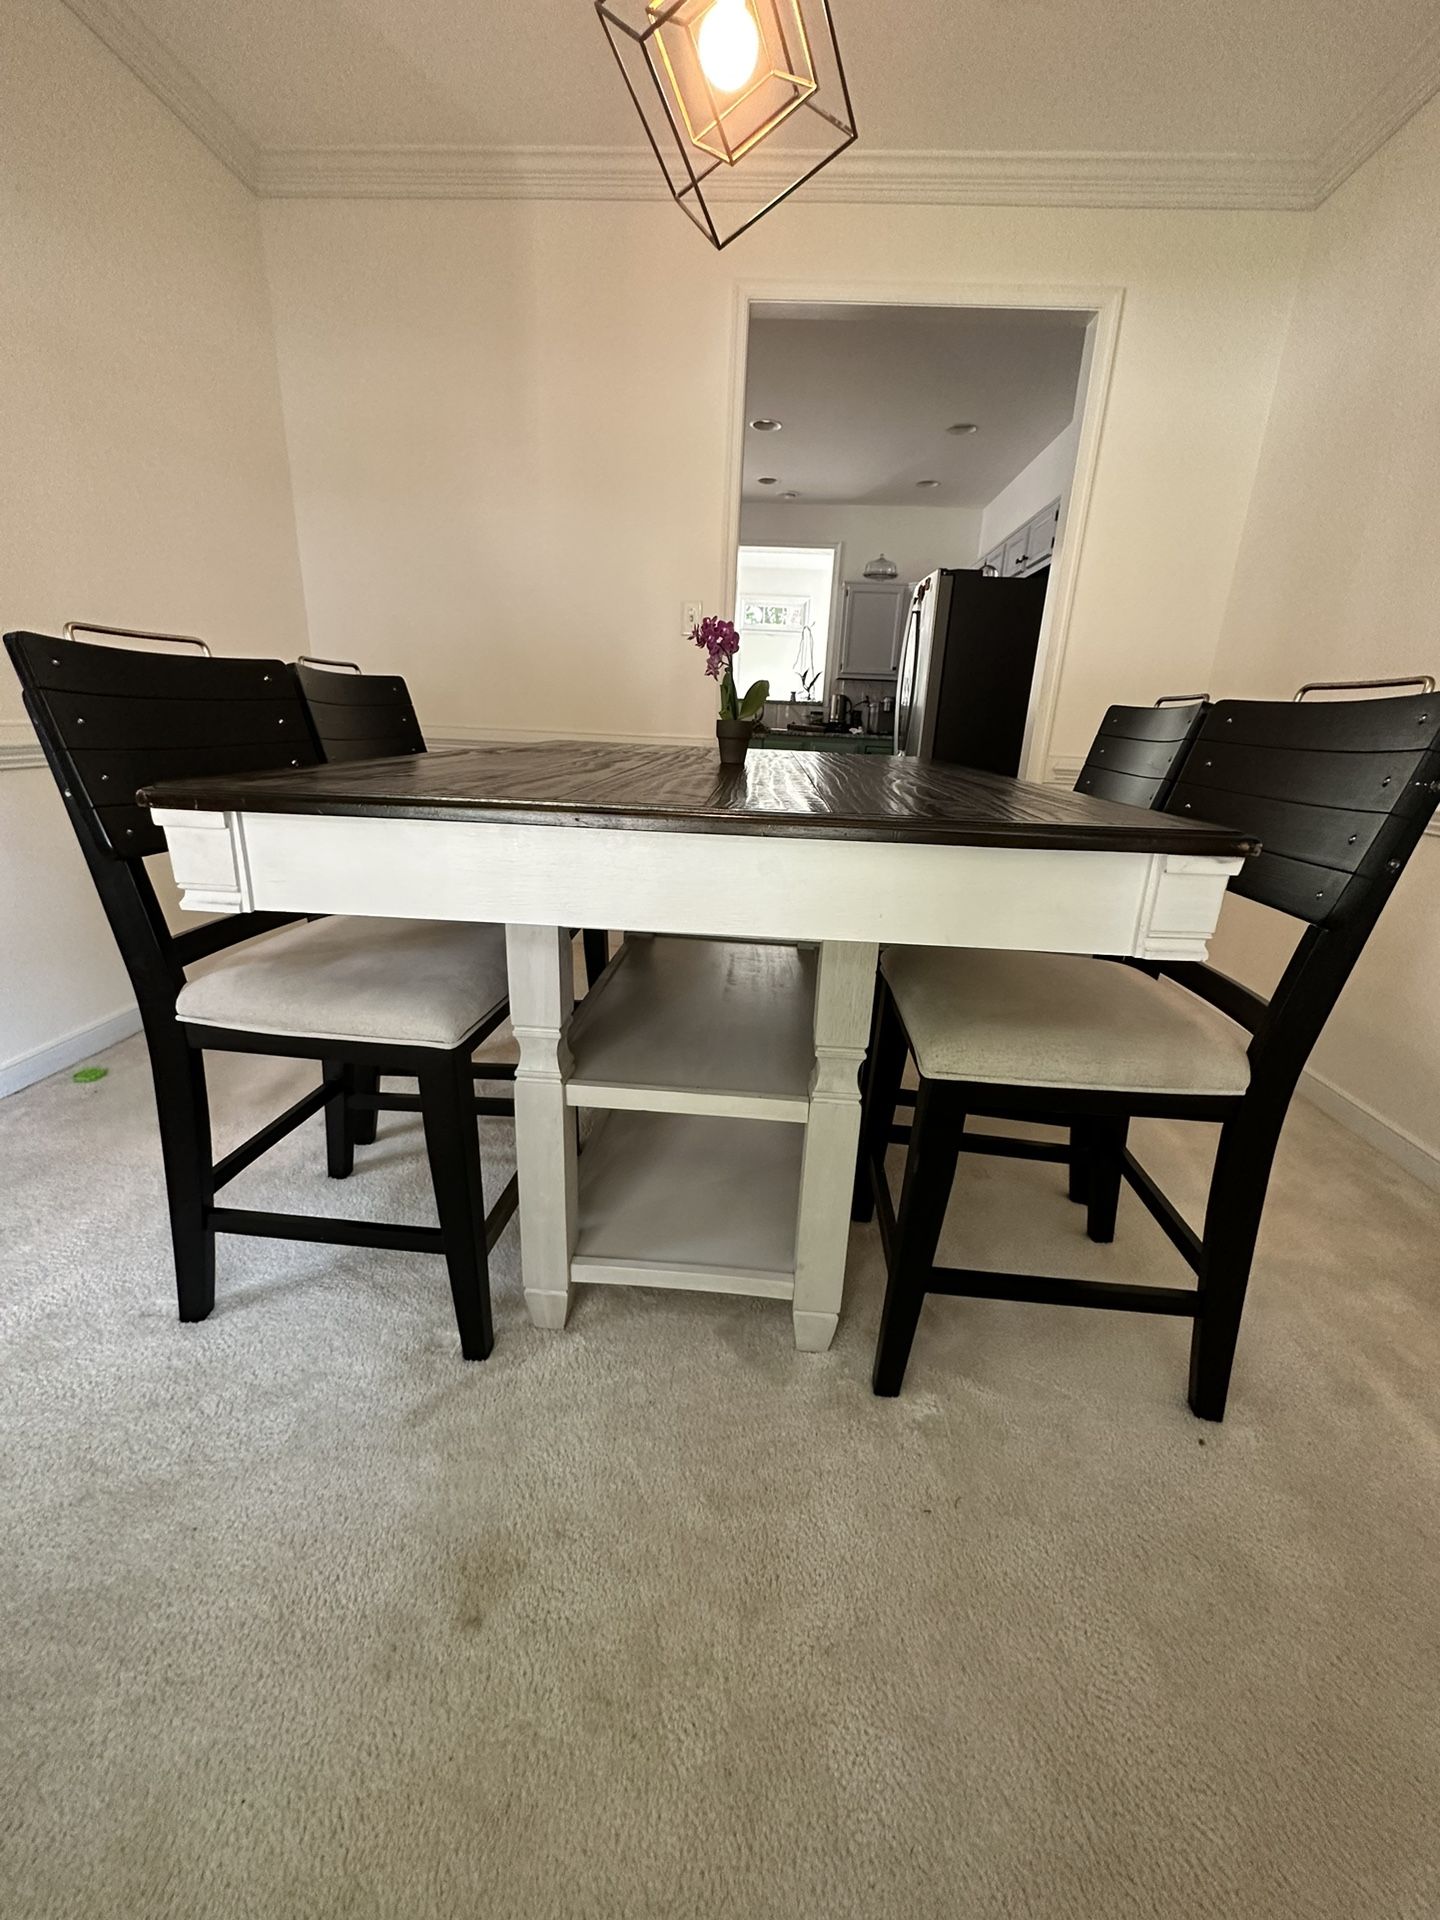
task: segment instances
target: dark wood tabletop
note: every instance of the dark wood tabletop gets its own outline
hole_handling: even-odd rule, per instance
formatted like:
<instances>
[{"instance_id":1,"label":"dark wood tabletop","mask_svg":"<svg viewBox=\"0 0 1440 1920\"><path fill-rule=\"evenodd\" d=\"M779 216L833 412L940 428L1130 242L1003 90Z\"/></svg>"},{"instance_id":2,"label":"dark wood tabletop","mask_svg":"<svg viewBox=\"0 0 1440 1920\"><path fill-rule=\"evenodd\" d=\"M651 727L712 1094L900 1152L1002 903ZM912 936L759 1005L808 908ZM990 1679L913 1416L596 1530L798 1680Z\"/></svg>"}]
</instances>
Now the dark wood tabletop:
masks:
<instances>
[{"instance_id":1,"label":"dark wood tabletop","mask_svg":"<svg viewBox=\"0 0 1440 1920\"><path fill-rule=\"evenodd\" d=\"M1257 852L1259 842L1228 828L971 770L910 759L800 751L752 754L742 769L723 768L711 747L650 747L562 741L479 746L252 774L222 774L158 783L140 790L141 805L170 809L435 819L469 818L499 822L939 844L1238 855Z\"/></svg>"}]
</instances>

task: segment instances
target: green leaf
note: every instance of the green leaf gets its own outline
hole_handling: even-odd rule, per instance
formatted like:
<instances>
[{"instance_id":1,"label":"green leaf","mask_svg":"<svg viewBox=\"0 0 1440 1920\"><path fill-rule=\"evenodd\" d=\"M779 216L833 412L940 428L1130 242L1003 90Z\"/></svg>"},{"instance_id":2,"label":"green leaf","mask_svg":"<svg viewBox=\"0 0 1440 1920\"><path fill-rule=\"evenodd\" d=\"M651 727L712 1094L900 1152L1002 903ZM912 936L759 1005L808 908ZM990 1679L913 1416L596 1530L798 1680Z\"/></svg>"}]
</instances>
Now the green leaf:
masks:
<instances>
[{"instance_id":1,"label":"green leaf","mask_svg":"<svg viewBox=\"0 0 1440 1920\"><path fill-rule=\"evenodd\" d=\"M737 718L744 720L752 720L758 718L769 693L769 684L765 679L754 681L739 704Z\"/></svg>"}]
</instances>

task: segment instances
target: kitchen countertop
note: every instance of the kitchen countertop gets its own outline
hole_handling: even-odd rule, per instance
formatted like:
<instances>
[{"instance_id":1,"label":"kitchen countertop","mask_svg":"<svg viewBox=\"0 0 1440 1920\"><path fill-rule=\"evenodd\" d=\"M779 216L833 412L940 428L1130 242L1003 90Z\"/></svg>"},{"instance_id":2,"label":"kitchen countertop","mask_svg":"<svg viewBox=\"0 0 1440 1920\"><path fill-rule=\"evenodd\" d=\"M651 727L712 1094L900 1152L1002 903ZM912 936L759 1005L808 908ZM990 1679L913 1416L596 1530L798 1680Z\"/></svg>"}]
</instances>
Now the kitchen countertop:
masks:
<instances>
[{"instance_id":1,"label":"kitchen countertop","mask_svg":"<svg viewBox=\"0 0 1440 1920\"><path fill-rule=\"evenodd\" d=\"M890 734L866 734L828 731L823 729L773 729L763 732L758 731L752 736L751 745L753 749L799 749L819 751L880 754L893 754L893 743Z\"/></svg>"}]
</instances>

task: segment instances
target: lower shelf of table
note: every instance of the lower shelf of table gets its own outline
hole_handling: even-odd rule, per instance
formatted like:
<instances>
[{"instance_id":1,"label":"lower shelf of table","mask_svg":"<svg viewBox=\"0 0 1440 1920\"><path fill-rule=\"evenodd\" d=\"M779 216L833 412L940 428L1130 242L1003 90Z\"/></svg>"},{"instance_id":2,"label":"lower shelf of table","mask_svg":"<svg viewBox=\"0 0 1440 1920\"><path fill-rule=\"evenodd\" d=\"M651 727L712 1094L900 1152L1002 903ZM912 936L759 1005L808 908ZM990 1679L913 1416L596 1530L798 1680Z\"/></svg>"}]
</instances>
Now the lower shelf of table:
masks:
<instances>
[{"instance_id":1,"label":"lower shelf of table","mask_svg":"<svg viewBox=\"0 0 1440 1920\"><path fill-rule=\"evenodd\" d=\"M577 1282L668 1287L789 1299L793 1296L800 1180L805 1129L781 1122L668 1113L617 1111L605 1115L580 1156L578 1231L570 1276Z\"/></svg>"}]
</instances>

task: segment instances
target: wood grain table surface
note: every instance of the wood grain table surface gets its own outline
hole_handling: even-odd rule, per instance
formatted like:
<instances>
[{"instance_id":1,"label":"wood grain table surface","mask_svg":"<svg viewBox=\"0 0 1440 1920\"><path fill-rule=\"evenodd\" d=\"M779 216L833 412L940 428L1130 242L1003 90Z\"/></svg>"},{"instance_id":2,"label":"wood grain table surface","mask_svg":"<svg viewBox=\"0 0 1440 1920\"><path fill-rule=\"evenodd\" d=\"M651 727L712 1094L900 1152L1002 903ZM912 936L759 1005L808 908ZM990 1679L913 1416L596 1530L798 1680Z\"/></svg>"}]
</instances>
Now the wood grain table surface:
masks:
<instances>
[{"instance_id":1,"label":"wood grain table surface","mask_svg":"<svg viewBox=\"0 0 1440 1920\"><path fill-rule=\"evenodd\" d=\"M711 747L658 747L563 741L454 748L382 759L245 774L220 774L152 784L139 793L140 804L168 809L433 819L465 817L511 823L909 843L1241 856L1258 852L1259 841L1232 829L964 768L902 758L802 752L752 755L741 769L721 767Z\"/></svg>"}]
</instances>

